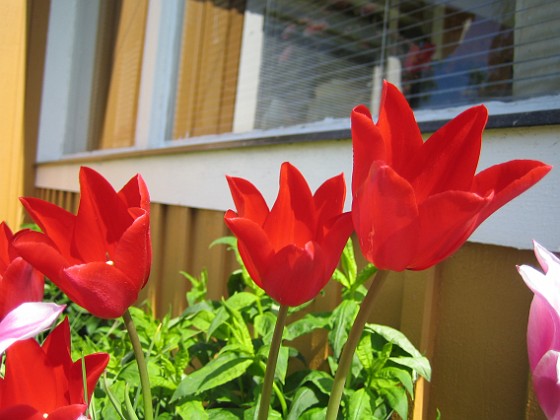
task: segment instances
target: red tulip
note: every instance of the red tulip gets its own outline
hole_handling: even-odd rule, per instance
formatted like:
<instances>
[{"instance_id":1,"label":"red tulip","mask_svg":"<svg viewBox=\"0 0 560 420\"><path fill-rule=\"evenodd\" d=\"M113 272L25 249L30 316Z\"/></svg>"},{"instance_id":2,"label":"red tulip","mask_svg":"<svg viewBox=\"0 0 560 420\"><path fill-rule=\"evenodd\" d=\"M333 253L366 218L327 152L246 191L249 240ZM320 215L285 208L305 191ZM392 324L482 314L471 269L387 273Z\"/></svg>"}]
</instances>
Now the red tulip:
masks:
<instances>
[{"instance_id":1,"label":"red tulip","mask_svg":"<svg viewBox=\"0 0 560 420\"><path fill-rule=\"evenodd\" d=\"M0 382L0 419L76 419L86 410L84 394L82 367L82 360L72 361L70 353L70 330L67 318L54 329L41 347L34 339L23 340L12 345L6 352L6 368L4 377ZM109 354L97 353L84 357L88 401L90 401L98 379L104 370L109 360Z\"/></svg>"},{"instance_id":2,"label":"red tulip","mask_svg":"<svg viewBox=\"0 0 560 420\"><path fill-rule=\"evenodd\" d=\"M400 271L406 269L421 270L437 264L457 250L480 224L496 210L538 182L552 168L540 162L525 160L516 160L493 166L475 175L480 153L482 133L487 120L487 109L483 106L475 106L465 111L440 129L424 143L413 113L404 97L395 86L385 82L378 123L374 123L366 106L356 106L351 115L354 158L352 186L353 196L353 220L362 251L366 258L379 268Z\"/></svg>"},{"instance_id":3,"label":"red tulip","mask_svg":"<svg viewBox=\"0 0 560 420\"><path fill-rule=\"evenodd\" d=\"M149 216L150 212L148 190L140 175L135 176L117 193L100 174L84 166L80 171L81 198L77 215L72 214L63 209L45 201L34 198L21 199L25 207L44 233L24 231L16 235L14 246L23 257L55 283L72 300L96 316L103 318L115 318L121 316L137 298L139 292L147 282L151 265L151 250Z\"/></svg>"},{"instance_id":4,"label":"red tulip","mask_svg":"<svg viewBox=\"0 0 560 420\"><path fill-rule=\"evenodd\" d=\"M342 213L345 195L345 182L342 174L328 180L313 194L301 173L289 163L284 163L281 168L279 193L275 203L270 211L260 192L249 181L239 178L227 177L229 185L238 213L230 210L225 214L225 222L238 239L239 251L249 273L257 285L263 289L273 298L283 305L296 306L314 298L329 280L337 265L344 247L352 230L351 217L349 213Z\"/></svg>"},{"instance_id":5,"label":"red tulip","mask_svg":"<svg viewBox=\"0 0 560 420\"><path fill-rule=\"evenodd\" d=\"M9 312L24 302L35 302L43 300L44 286L44 279L42 273L36 270L26 261L20 256L12 245L13 235L8 226L3 221L0 225L0 320L4 318Z\"/></svg>"}]
</instances>

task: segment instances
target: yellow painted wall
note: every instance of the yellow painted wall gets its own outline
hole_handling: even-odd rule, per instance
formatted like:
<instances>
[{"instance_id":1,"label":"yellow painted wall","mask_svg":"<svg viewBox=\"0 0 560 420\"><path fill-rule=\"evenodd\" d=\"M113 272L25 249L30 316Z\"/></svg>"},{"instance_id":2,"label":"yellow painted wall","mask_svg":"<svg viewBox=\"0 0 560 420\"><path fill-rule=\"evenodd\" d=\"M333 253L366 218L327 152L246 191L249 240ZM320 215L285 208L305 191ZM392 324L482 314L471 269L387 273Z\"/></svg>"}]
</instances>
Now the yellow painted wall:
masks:
<instances>
[{"instance_id":1,"label":"yellow painted wall","mask_svg":"<svg viewBox=\"0 0 560 420\"><path fill-rule=\"evenodd\" d=\"M24 162L24 109L27 26L27 5L26 1L0 0L0 151L0 215L0 219L5 220L14 229L18 227L22 220L22 210L17 197L23 194Z\"/></svg>"}]
</instances>

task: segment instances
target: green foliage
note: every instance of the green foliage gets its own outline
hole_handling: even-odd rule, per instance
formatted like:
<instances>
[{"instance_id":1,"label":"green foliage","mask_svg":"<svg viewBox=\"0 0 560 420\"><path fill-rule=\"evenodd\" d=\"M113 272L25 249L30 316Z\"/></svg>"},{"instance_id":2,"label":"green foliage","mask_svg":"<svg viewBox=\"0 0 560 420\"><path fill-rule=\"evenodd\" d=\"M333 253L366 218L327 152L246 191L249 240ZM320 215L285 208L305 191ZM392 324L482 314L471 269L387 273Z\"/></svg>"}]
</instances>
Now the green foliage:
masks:
<instances>
[{"instance_id":1,"label":"green foliage","mask_svg":"<svg viewBox=\"0 0 560 420\"><path fill-rule=\"evenodd\" d=\"M218 301L209 300L207 296L208 273L202 272L199 277L181 273L192 286L186 296L188 307L180 316L156 319L148 306L130 308L147 360L152 390L155 415L159 419L253 419L261 389L278 307L250 278L239 257L234 238L223 238L213 243L227 246L235 252L241 268L231 274L228 284L229 296ZM370 264L360 271L357 266L351 240L342 255L340 267L332 277L341 284L342 301L332 312L311 313L305 305L290 310L277 365L269 419L323 419L339 357L361 302L367 291L364 284L377 270ZM349 419L386 419L394 412L407 419L409 401L413 398L413 384L419 375L429 380L431 371L428 362L400 332L385 326L368 324L358 346L342 404L341 415ZM112 356L105 374L94 394L91 409L93 419L128 419L132 410L142 419L142 399L136 362L122 320L100 320L89 315L79 307L66 300L73 333L73 357L104 350ZM329 344L328 370L311 370L293 340L318 331L325 331ZM60 302L63 297L54 286L48 285L47 299Z\"/></svg>"}]
</instances>

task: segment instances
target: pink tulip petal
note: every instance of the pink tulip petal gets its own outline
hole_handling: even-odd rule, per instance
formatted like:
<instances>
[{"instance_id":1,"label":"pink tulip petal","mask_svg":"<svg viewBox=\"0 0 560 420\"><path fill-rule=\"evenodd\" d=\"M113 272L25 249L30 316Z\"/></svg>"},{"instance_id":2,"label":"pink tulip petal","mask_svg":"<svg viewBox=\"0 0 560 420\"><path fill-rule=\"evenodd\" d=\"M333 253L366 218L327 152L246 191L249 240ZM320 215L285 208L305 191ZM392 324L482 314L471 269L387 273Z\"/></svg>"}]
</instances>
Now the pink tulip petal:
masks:
<instances>
[{"instance_id":1,"label":"pink tulip petal","mask_svg":"<svg viewBox=\"0 0 560 420\"><path fill-rule=\"evenodd\" d=\"M555 420L560 420L560 351L551 350L544 355L535 368L533 372L533 382L535 393L542 409L548 419Z\"/></svg>"},{"instance_id":2,"label":"pink tulip petal","mask_svg":"<svg viewBox=\"0 0 560 420\"><path fill-rule=\"evenodd\" d=\"M25 302L20 305L7 314L0 322L0 354L2 354L9 346L18 341L33 337L50 327L64 309L64 305L61 306L53 303L41 302Z\"/></svg>"}]
</instances>

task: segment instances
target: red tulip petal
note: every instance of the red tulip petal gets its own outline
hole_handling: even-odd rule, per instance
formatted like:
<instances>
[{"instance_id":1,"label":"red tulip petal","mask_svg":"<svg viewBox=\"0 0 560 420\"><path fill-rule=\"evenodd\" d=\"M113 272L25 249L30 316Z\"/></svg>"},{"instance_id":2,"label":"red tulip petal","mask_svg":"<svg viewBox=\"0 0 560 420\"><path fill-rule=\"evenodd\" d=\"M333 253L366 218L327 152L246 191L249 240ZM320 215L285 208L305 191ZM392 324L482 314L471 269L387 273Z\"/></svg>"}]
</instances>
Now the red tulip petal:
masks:
<instances>
[{"instance_id":1,"label":"red tulip petal","mask_svg":"<svg viewBox=\"0 0 560 420\"><path fill-rule=\"evenodd\" d=\"M66 279L64 286L57 284L73 301L84 308L97 317L110 319L122 316L126 309L136 301L140 289L124 273L113 266L103 262L94 262L75 266L64 269Z\"/></svg>"},{"instance_id":2,"label":"red tulip petal","mask_svg":"<svg viewBox=\"0 0 560 420\"><path fill-rule=\"evenodd\" d=\"M306 181L301 173L293 166L286 162L282 164L280 176L280 186L278 196L263 227L275 252L289 244L293 244L302 247L313 238L313 234L312 230L315 225L315 214L312 194Z\"/></svg>"},{"instance_id":3,"label":"red tulip petal","mask_svg":"<svg viewBox=\"0 0 560 420\"><path fill-rule=\"evenodd\" d=\"M9 406L6 408L0 410L0 420L12 420L16 419L21 420L44 420L43 413L39 412L34 408L28 405L21 405L17 405Z\"/></svg>"},{"instance_id":4,"label":"red tulip petal","mask_svg":"<svg viewBox=\"0 0 560 420\"><path fill-rule=\"evenodd\" d=\"M341 174L327 180L318 188L313 197L317 223L318 231L316 232L320 234L322 233L320 229L323 226L333 218L340 215L343 210L346 190L346 186L343 174Z\"/></svg>"},{"instance_id":5,"label":"red tulip petal","mask_svg":"<svg viewBox=\"0 0 560 420\"><path fill-rule=\"evenodd\" d=\"M470 189L477 168L481 145L482 135L487 119L488 114L485 106L477 106L469 109L459 115L449 122L430 137L409 164L403 171L396 170L412 184L419 204L428 197L448 190L466 191Z\"/></svg>"},{"instance_id":6,"label":"red tulip petal","mask_svg":"<svg viewBox=\"0 0 560 420\"><path fill-rule=\"evenodd\" d=\"M368 176L371 166L374 161L386 161L386 149L385 142L380 131L373 121L370 113L367 107L361 105L354 108L351 114L351 128L352 136L353 158L352 191L355 192L362 184Z\"/></svg>"},{"instance_id":7,"label":"red tulip petal","mask_svg":"<svg viewBox=\"0 0 560 420\"><path fill-rule=\"evenodd\" d=\"M13 238L13 234L5 222L1 222L0 225L0 273L3 273L7 268L13 256L10 255L10 244Z\"/></svg>"},{"instance_id":8,"label":"red tulip petal","mask_svg":"<svg viewBox=\"0 0 560 420\"><path fill-rule=\"evenodd\" d=\"M124 202L119 197L116 192L106 179L90 168L82 167L80 171L80 204L76 218L75 233L73 244L83 261L106 261L106 251L112 252L114 246L127 228L131 225L133 221Z\"/></svg>"},{"instance_id":9,"label":"red tulip petal","mask_svg":"<svg viewBox=\"0 0 560 420\"><path fill-rule=\"evenodd\" d=\"M84 414L87 407L85 404L74 404L59 408L51 412L48 416L48 420L79 420L80 415Z\"/></svg>"},{"instance_id":10,"label":"red tulip petal","mask_svg":"<svg viewBox=\"0 0 560 420\"><path fill-rule=\"evenodd\" d=\"M546 353L540 361L533 372L533 381L535 393L542 409L548 419L560 419L560 352L552 350Z\"/></svg>"},{"instance_id":11,"label":"red tulip petal","mask_svg":"<svg viewBox=\"0 0 560 420\"><path fill-rule=\"evenodd\" d=\"M331 276L327 274L321 248L310 242L303 248L292 245L287 246L274 255L270 264L270 270L263 275L263 289L274 299L283 305L298 306L314 298L326 284Z\"/></svg>"},{"instance_id":12,"label":"red tulip petal","mask_svg":"<svg viewBox=\"0 0 560 420\"><path fill-rule=\"evenodd\" d=\"M239 216L245 218L249 219L262 226L264 223L269 213L269 209L262 195L254 185L245 179L226 176L227 181Z\"/></svg>"},{"instance_id":13,"label":"red tulip petal","mask_svg":"<svg viewBox=\"0 0 560 420\"><path fill-rule=\"evenodd\" d=\"M262 281L261 274L268 269L273 252L269 239L263 230L261 226L251 220L238 217L233 212L229 211L225 217L225 223L238 239L238 248L243 261L252 279L262 288Z\"/></svg>"},{"instance_id":14,"label":"red tulip petal","mask_svg":"<svg viewBox=\"0 0 560 420\"><path fill-rule=\"evenodd\" d=\"M0 279L0 320L11 310L25 302L41 301L43 299L44 285L44 279L43 275L22 258L18 257L12 261Z\"/></svg>"},{"instance_id":15,"label":"red tulip petal","mask_svg":"<svg viewBox=\"0 0 560 420\"><path fill-rule=\"evenodd\" d=\"M74 230L75 216L63 209L46 201L30 197L28 198L21 198L20 200L31 217L56 246L63 255L70 256L71 240L74 234Z\"/></svg>"},{"instance_id":16,"label":"red tulip petal","mask_svg":"<svg viewBox=\"0 0 560 420\"><path fill-rule=\"evenodd\" d=\"M98 380L104 371L109 361L109 355L106 353L97 353L93 354L87 355L84 358L84 362L87 381L88 401L90 401ZM68 390L71 402L84 402L83 378L82 365L82 358L73 363L68 374L69 390Z\"/></svg>"},{"instance_id":17,"label":"red tulip petal","mask_svg":"<svg viewBox=\"0 0 560 420\"><path fill-rule=\"evenodd\" d=\"M330 224L329 224L323 239L320 243L321 248L325 256L326 271L331 277L340 260L340 257L350 235L353 231L354 227L353 228L352 216L350 212L339 214L336 218L332 219Z\"/></svg>"},{"instance_id":18,"label":"red tulip petal","mask_svg":"<svg viewBox=\"0 0 560 420\"><path fill-rule=\"evenodd\" d=\"M408 268L420 270L433 266L453 253L465 242L476 227L476 222L479 212L487 206L492 196L485 198L469 192L455 191L450 191L430 197L419 206L419 248L411 264Z\"/></svg>"},{"instance_id":19,"label":"red tulip petal","mask_svg":"<svg viewBox=\"0 0 560 420\"><path fill-rule=\"evenodd\" d=\"M44 413L48 412L68 403L64 398L65 385L57 383L56 377L53 373L53 367L49 365L45 355L38 343L33 339L15 342L6 352L6 369L4 378L0 383L0 407L19 404L30 405Z\"/></svg>"},{"instance_id":20,"label":"red tulip petal","mask_svg":"<svg viewBox=\"0 0 560 420\"><path fill-rule=\"evenodd\" d=\"M417 153L423 144L423 140L412 110L403 94L399 91L397 87L385 81L383 87L379 117L377 126L381 135L385 142L386 152L385 162L392 166L398 174L413 163Z\"/></svg>"},{"instance_id":21,"label":"red tulip petal","mask_svg":"<svg viewBox=\"0 0 560 420\"><path fill-rule=\"evenodd\" d=\"M150 210L150 196L146 185L140 174L135 175L137 176L132 177L118 193L119 198L124 202L127 208L135 207L139 207L149 212Z\"/></svg>"},{"instance_id":22,"label":"red tulip petal","mask_svg":"<svg viewBox=\"0 0 560 420\"><path fill-rule=\"evenodd\" d=\"M367 259L381 269L389 269L400 272L406 268L416 253L419 228L417 224L418 211L413 190L409 183L401 177L389 166L377 162L372 165L369 177L358 191L354 198L352 214L355 228L357 233L362 251Z\"/></svg>"},{"instance_id":23,"label":"red tulip petal","mask_svg":"<svg viewBox=\"0 0 560 420\"><path fill-rule=\"evenodd\" d=\"M114 261L115 267L124 273L136 286L138 290L144 287L148 279L151 266L151 254L150 223L148 213L138 217L124 233L120 239L115 250L114 254L109 256Z\"/></svg>"},{"instance_id":24,"label":"red tulip petal","mask_svg":"<svg viewBox=\"0 0 560 420\"><path fill-rule=\"evenodd\" d=\"M54 328L45 340L42 346L43 351L52 366L64 366L68 371L73 363L71 356L71 342L70 327L68 317L65 317L63 321Z\"/></svg>"},{"instance_id":25,"label":"red tulip petal","mask_svg":"<svg viewBox=\"0 0 560 420\"><path fill-rule=\"evenodd\" d=\"M490 205L481 212L477 225L481 223L493 213L508 202L528 189L542 179L553 167L537 161L527 160L514 160L500 164L495 165L481 172L475 176L472 187L473 192L480 194L478 195L486 194L490 191L494 191L494 197Z\"/></svg>"},{"instance_id":26,"label":"red tulip petal","mask_svg":"<svg viewBox=\"0 0 560 420\"><path fill-rule=\"evenodd\" d=\"M13 244L22 257L42 273L58 285L61 275L62 269L74 263L72 261L67 261L61 254L50 239L43 234L33 231L20 231L14 238Z\"/></svg>"}]
</instances>

